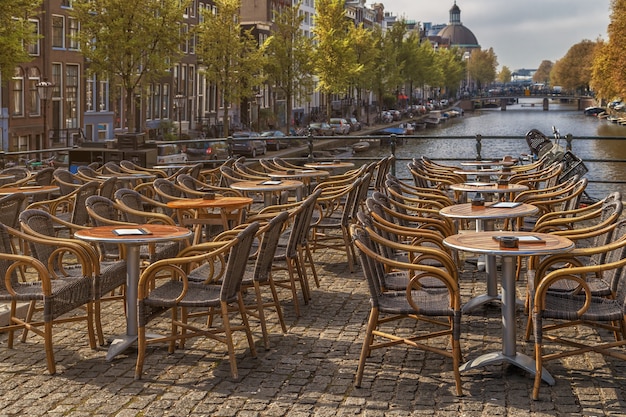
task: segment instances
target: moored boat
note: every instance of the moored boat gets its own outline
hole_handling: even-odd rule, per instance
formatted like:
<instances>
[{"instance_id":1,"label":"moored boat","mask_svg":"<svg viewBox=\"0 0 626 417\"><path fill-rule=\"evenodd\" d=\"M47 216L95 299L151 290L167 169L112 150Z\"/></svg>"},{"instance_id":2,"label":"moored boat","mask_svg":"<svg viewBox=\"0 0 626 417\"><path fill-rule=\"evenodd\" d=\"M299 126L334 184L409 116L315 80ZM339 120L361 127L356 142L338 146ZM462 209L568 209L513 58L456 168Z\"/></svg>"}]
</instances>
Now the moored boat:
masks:
<instances>
[{"instance_id":1,"label":"moored boat","mask_svg":"<svg viewBox=\"0 0 626 417\"><path fill-rule=\"evenodd\" d=\"M352 145L352 148L355 153L358 153L363 152L369 149L370 147L370 143L366 141L361 141Z\"/></svg>"}]
</instances>

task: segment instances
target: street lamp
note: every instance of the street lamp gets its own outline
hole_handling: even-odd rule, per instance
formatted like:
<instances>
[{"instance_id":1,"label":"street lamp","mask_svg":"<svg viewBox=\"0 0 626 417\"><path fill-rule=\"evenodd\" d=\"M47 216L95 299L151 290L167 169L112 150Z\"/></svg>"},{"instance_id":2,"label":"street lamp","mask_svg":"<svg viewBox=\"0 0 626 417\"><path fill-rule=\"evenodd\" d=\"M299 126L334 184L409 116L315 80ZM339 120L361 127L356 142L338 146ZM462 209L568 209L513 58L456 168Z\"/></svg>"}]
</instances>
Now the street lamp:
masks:
<instances>
[{"instance_id":1,"label":"street lamp","mask_svg":"<svg viewBox=\"0 0 626 417\"><path fill-rule=\"evenodd\" d=\"M36 86L39 98L43 103L43 134L38 147L38 151L45 147L46 148L48 147L47 118L47 103L50 96L50 90L54 85L53 83L48 81L45 77L44 80L37 83ZM39 154L39 158L41 161L41 154Z\"/></svg>"},{"instance_id":2,"label":"street lamp","mask_svg":"<svg viewBox=\"0 0 626 417\"><path fill-rule=\"evenodd\" d=\"M179 94L176 94L174 99L178 114L179 135L178 139L180 140L182 137L182 109L185 103L186 97L181 93L177 93Z\"/></svg>"}]
</instances>

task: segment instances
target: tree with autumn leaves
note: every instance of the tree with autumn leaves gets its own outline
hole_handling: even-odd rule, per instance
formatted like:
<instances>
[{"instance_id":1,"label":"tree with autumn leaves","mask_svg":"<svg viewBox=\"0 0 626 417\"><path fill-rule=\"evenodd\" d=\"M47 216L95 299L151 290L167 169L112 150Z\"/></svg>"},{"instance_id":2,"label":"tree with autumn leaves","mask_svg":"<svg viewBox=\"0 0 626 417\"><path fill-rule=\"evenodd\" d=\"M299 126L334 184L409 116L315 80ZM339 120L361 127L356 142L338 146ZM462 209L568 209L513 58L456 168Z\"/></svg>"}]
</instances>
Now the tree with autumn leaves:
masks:
<instances>
[{"instance_id":1,"label":"tree with autumn leaves","mask_svg":"<svg viewBox=\"0 0 626 417\"><path fill-rule=\"evenodd\" d=\"M626 98L626 56L623 54L626 49L626 0L612 0L611 5L611 13L610 22L608 28L608 41L599 41L597 47L591 68L592 75L590 83L597 96L605 99L622 98Z\"/></svg>"}]
</instances>

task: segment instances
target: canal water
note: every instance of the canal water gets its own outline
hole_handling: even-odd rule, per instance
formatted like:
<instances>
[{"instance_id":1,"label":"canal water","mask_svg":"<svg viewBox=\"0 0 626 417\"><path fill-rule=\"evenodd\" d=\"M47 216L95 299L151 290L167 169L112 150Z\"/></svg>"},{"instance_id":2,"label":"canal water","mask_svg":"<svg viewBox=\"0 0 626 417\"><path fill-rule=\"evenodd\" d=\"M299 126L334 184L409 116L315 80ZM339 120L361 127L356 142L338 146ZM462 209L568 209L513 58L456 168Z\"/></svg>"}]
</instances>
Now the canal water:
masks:
<instances>
[{"instance_id":1,"label":"canal water","mask_svg":"<svg viewBox=\"0 0 626 417\"><path fill-rule=\"evenodd\" d=\"M589 172L585 175L590 181L587 192L591 197L600 198L615 190L620 190L626 197L626 184L618 184L594 183L593 181L626 181L626 163L601 162L596 160L626 160L626 126L621 126L596 117L586 116L572 104L562 104L551 100L549 111L543 111L541 99L521 99L518 104L508 106L506 112L499 109L484 109L473 112L466 112L464 116L451 119L434 128L416 131L416 136L436 136L432 138L411 140L396 148L397 159L405 161L398 162L396 175L401 178L410 177L406 165L406 160L424 155L434 160L443 160L451 158L474 159L477 153L475 135L479 134L483 136L481 154L483 159L500 158L505 155L518 155L531 152L523 136L532 129L537 129L552 139L552 127L556 126L561 135L560 145L566 147L565 134L573 135L572 152L582 160ZM384 156L389 154L388 147L373 147L367 156ZM515 136L519 139L493 139L489 136ZM576 139L583 137L604 137L617 139ZM471 136L471 139L449 139L460 136Z\"/></svg>"}]
</instances>

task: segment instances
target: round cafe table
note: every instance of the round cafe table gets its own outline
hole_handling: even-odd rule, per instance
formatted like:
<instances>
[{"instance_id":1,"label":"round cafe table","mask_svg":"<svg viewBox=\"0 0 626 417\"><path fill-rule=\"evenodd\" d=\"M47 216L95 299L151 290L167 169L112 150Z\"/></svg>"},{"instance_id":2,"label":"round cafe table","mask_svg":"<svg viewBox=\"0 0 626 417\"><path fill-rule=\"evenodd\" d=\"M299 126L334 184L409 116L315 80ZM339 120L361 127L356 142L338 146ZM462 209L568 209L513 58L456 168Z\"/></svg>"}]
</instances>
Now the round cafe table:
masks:
<instances>
[{"instance_id":1,"label":"round cafe table","mask_svg":"<svg viewBox=\"0 0 626 417\"><path fill-rule=\"evenodd\" d=\"M249 206L253 202L252 198L246 197L230 197L216 196L212 199L200 198L184 198L168 201L167 206L176 210L179 218L179 224L194 225L194 235L193 244L200 243L202 232L202 226L209 224L214 224L216 220L215 214L208 211L212 209L219 209L218 217L224 230L229 230L230 226L229 222L233 221L236 225L241 223L242 219L243 209ZM181 212L185 210L194 210L194 219L183 220ZM232 215L236 212L235 216Z\"/></svg>"},{"instance_id":2,"label":"round cafe table","mask_svg":"<svg viewBox=\"0 0 626 417\"><path fill-rule=\"evenodd\" d=\"M352 168L356 165L352 162L340 160L335 160L333 161L328 161L308 162L304 164L304 167L314 169L328 170L334 173L339 170L344 169Z\"/></svg>"},{"instance_id":3,"label":"round cafe table","mask_svg":"<svg viewBox=\"0 0 626 417\"><path fill-rule=\"evenodd\" d=\"M310 192L311 184L311 180L314 178L327 178L330 174L328 171L316 169L289 169L282 171L275 171L266 173L272 180L294 179L302 181L308 192Z\"/></svg>"},{"instance_id":4,"label":"round cafe table","mask_svg":"<svg viewBox=\"0 0 626 417\"><path fill-rule=\"evenodd\" d=\"M59 187L55 185L48 185L44 186L40 185L25 185L27 186L11 187L4 187L0 188L0 196L8 195L17 193L21 193L27 196L30 196L40 194L45 194L58 191Z\"/></svg>"},{"instance_id":5,"label":"round cafe table","mask_svg":"<svg viewBox=\"0 0 626 417\"><path fill-rule=\"evenodd\" d=\"M116 356L124 351L137 340L138 331L137 312L138 284L140 272L140 246L152 243L186 239L192 234L188 228L169 225L149 224L127 226L114 225L100 226L76 231L74 235L77 239L93 242L121 244L126 247L127 276L126 301L126 334L114 337L110 345L105 360L110 361Z\"/></svg>"},{"instance_id":6,"label":"round cafe table","mask_svg":"<svg viewBox=\"0 0 626 417\"><path fill-rule=\"evenodd\" d=\"M513 203L514 207L498 207L509 203L498 202L487 204L483 207L479 208L475 208L469 203L460 204L444 207L439 211L443 216L455 219L472 219L476 221L475 232L484 232L484 221L491 220L523 217L535 214L539 209L534 205L523 203ZM487 254L484 265L487 278L487 292L473 298L462 306L462 312L468 312L481 305L494 301L502 301L497 289L497 277L496 256Z\"/></svg>"},{"instance_id":7,"label":"round cafe table","mask_svg":"<svg viewBox=\"0 0 626 417\"><path fill-rule=\"evenodd\" d=\"M236 182L230 185L230 188L240 191L247 192L262 193L264 196L264 203L267 207L272 204L272 197L274 193L282 191L292 190L296 190L296 198L301 201L302 197L302 189L304 185L303 181L293 180L263 180L259 181L242 181Z\"/></svg>"},{"instance_id":8,"label":"round cafe table","mask_svg":"<svg viewBox=\"0 0 626 417\"><path fill-rule=\"evenodd\" d=\"M443 242L446 246L458 250L484 254L490 256L502 256L503 262L502 270L501 299L502 334L502 351L485 353L461 365L460 370L464 371L497 363L505 362L521 368L534 375L536 371L534 359L516 351L516 323L515 258L521 256L543 255L567 252L574 248L574 243L565 237L548 234L528 232L491 231L487 232L472 232L453 235L445 238ZM502 248L493 236L510 236L515 237L532 236L542 239L540 243L531 243L519 242L519 248ZM554 385L555 379L544 369L542 373L542 379L550 385Z\"/></svg>"}]
</instances>

